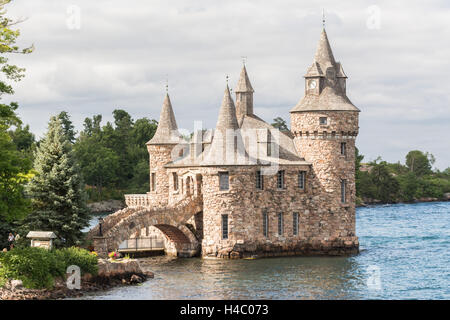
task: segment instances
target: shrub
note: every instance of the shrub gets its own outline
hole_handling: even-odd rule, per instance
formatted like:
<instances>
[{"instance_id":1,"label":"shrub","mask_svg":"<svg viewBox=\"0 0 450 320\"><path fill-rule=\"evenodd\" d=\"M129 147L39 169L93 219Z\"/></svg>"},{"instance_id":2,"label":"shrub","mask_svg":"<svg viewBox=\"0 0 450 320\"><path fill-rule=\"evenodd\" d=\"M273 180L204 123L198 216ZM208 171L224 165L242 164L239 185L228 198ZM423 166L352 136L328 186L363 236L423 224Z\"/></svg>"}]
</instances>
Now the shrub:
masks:
<instances>
[{"instance_id":1,"label":"shrub","mask_svg":"<svg viewBox=\"0 0 450 320\"><path fill-rule=\"evenodd\" d=\"M8 279L19 279L23 281L23 285L28 288L50 288L53 284L53 275L50 273L51 269L54 273L57 268L58 267L50 265L55 261L49 257L52 255L47 250L38 248L17 248L1 254L0 259L1 268L0 271L0 277L4 281Z\"/></svg>"},{"instance_id":2,"label":"shrub","mask_svg":"<svg viewBox=\"0 0 450 320\"><path fill-rule=\"evenodd\" d=\"M86 250L81 248L73 247L66 248L60 249L55 251L56 255L64 262L66 268L71 265L75 265L80 267L82 274L88 273L96 275L98 271L97 260L98 260L97 255L93 254Z\"/></svg>"},{"instance_id":3,"label":"shrub","mask_svg":"<svg viewBox=\"0 0 450 320\"><path fill-rule=\"evenodd\" d=\"M89 273L96 275L98 270L97 263L97 256L84 249L74 247L55 250L50 251L45 249L28 247L26 248L16 248L4 253L0 253L0 285L4 284L7 279L18 279L22 280L25 287L30 288L49 288L53 286L55 277L64 277L68 266L72 265L76 265L80 267L82 274Z\"/></svg>"}]
</instances>

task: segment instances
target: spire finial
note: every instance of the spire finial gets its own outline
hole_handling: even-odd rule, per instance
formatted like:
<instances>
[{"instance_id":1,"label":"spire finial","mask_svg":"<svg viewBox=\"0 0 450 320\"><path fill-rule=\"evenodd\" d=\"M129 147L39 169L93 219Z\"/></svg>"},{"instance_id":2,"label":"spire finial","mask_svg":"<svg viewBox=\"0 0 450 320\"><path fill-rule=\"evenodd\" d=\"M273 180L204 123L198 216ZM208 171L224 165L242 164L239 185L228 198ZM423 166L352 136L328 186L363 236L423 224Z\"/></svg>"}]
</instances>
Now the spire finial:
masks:
<instances>
[{"instance_id":1,"label":"spire finial","mask_svg":"<svg viewBox=\"0 0 450 320\"><path fill-rule=\"evenodd\" d=\"M243 64L244 67L246 64L247 56L241 56Z\"/></svg>"},{"instance_id":2,"label":"spire finial","mask_svg":"<svg viewBox=\"0 0 450 320\"><path fill-rule=\"evenodd\" d=\"M166 93L168 93L169 84L168 75L167 73L166 76L166 86L165 84L166 89Z\"/></svg>"},{"instance_id":3,"label":"spire finial","mask_svg":"<svg viewBox=\"0 0 450 320\"><path fill-rule=\"evenodd\" d=\"M227 73L226 78L226 83L228 87L229 80L229 76Z\"/></svg>"},{"instance_id":4,"label":"spire finial","mask_svg":"<svg viewBox=\"0 0 450 320\"><path fill-rule=\"evenodd\" d=\"M325 28L325 11L326 10L322 9L322 18L323 28Z\"/></svg>"}]
</instances>

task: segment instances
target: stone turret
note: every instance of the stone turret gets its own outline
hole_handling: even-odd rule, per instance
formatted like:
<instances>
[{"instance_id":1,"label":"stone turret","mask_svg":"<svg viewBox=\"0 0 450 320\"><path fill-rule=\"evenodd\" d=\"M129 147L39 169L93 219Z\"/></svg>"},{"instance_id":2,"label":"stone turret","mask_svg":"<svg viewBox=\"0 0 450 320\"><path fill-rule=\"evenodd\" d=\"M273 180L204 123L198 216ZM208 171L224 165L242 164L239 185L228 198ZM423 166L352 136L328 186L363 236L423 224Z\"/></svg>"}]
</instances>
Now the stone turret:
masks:
<instances>
[{"instance_id":1,"label":"stone turret","mask_svg":"<svg viewBox=\"0 0 450 320\"><path fill-rule=\"evenodd\" d=\"M157 129L153 137L147 144L147 148L149 153L150 163L150 193L155 205L164 205L168 203L169 187L169 176L164 166L165 165L173 160L172 151L176 145L183 142L178 130L172 106L169 95L166 94L163 104Z\"/></svg>"},{"instance_id":2,"label":"stone turret","mask_svg":"<svg viewBox=\"0 0 450 320\"><path fill-rule=\"evenodd\" d=\"M248 115L253 115L253 95L254 91L250 82L245 65L244 65L241 71L240 77L237 86L235 90L236 96L236 114L238 121L241 121L243 116Z\"/></svg>"},{"instance_id":3,"label":"stone turret","mask_svg":"<svg viewBox=\"0 0 450 320\"><path fill-rule=\"evenodd\" d=\"M291 111L291 130L295 136L294 142L300 155L313 164L313 176L319 190L322 190L320 197L324 206L323 215L333 215L331 220L324 216L321 220L330 221L322 230L322 236L353 241L357 251L357 241L355 237L355 139L358 133L358 123L359 109L355 107L346 95L345 83L347 78L340 63L335 61L325 29L323 28L314 59L305 76L305 95Z\"/></svg>"}]
</instances>

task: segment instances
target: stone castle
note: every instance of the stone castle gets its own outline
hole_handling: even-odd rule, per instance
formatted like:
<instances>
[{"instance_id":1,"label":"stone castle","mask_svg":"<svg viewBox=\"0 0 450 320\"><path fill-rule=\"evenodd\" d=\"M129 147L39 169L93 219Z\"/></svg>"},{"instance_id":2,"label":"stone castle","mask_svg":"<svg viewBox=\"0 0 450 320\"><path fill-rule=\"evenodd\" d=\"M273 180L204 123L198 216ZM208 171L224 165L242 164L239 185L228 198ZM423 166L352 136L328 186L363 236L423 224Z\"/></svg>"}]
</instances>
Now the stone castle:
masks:
<instances>
[{"instance_id":1,"label":"stone castle","mask_svg":"<svg viewBox=\"0 0 450 320\"><path fill-rule=\"evenodd\" d=\"M346 97L346 77L341 63L335 61L325 29L323 28L313 62L305 74L305 95L291 111L291 131L281 131L262 120L254 113L253 98L254 91L244 64L236 89L234 102L227 83L215 130L196 129L189 140L179 134L169 95L165 97L157 130L154 136L147 144L150 160L150 191L143 195L125 195L127 208L107 217L98 236L99 226L92 230L96 250L105 252L116 249L120 243L131 237L148 235L152 228L164 236L168 253L189 256L200 254L204 257L241 258L255 256L308 255L340 255L358 253L359 244L355 232L355 140L358 133L358 118L360 110Z\"/></svg>"}]
</instances>

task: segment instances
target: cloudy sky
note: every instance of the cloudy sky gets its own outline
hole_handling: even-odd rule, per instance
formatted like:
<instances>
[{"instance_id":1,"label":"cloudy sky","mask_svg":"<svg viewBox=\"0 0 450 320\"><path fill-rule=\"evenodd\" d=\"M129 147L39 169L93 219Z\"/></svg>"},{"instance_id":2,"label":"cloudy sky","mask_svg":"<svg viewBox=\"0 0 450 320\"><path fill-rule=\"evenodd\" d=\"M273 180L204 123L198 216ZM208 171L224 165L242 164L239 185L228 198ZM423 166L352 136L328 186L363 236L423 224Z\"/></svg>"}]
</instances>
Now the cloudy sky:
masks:
<instances>
[{"instance_id":1,"label":"cloudy sky","mask_svg":"<svg viewBox=\"0 0 450 320\"><path fill-rule=\"evenodd\" d=\"M389 161L403 161L408 150L417 149L433 153L437 159L435 166L443 170L450 165L450 105L449 101L450 47L450 7L447 1L301 1L297 0L263 1L166 1L151 0L113 1L40 0L24 1L16 0L7 8L10 16L28 18L18 26L22 33L20 44L25 46L34 43L36 50L32 55L11 57L12 61L27 69L26 78L16 85L14 100L20 103L20 115L38 137L43 134L50 116L64 110L69 111L79 131L85 118L102 113L104 121L112 120L112 111L117 108L125 108L135 119L143 117L158 119L165 91L166 73L169 79L169 90L179 127L192 130L194 120L203 120L205 127L214 127L225 86L225 76L229 74L231 87L235 86L242 64L241 56L247 56L247 67L255 93L255 112L268 122L278 115L289 120L289 111L303 95L303 76L313 57L322 26L322 7L326 14L326 28L336 60L341 61L348 78L348 96L362 111L360 115L360 133L356 143L368 161L380 156Z\"/></svg>"}]
</instances>

